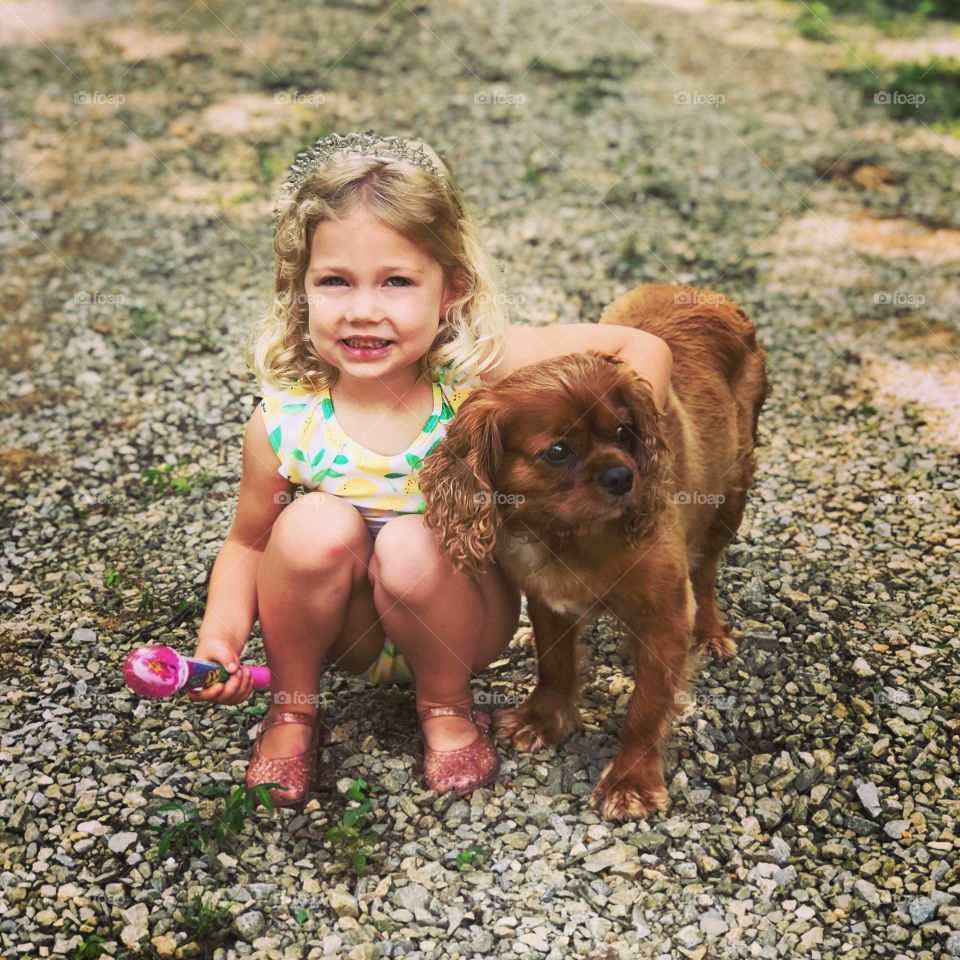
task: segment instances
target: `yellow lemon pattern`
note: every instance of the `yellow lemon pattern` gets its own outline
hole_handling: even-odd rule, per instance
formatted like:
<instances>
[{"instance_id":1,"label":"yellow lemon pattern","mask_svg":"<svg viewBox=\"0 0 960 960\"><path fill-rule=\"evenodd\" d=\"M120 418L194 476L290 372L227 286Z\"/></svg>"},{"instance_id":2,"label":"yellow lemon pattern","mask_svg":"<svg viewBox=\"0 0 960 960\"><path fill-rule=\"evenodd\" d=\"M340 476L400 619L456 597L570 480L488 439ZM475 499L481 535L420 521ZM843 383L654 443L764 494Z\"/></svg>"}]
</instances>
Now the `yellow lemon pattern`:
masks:
<instances>
[{"instance_id":1,"label":"yellow lemon pattern","mask_svg":"<svg viewBox=\"0 0 960 960\"><path fill-rule=\"evenodd\" d=\"M446 425L470 393L480 385L479 377L466 377L448 385L449 367L441 367L433 384L433 409L420 434L405 452L394 455L382 455L368 449L347 435L337 422L329 389L313 392L299 384L288 389L264 382L261 407L270 442L279 459L278 472L293 483L341 497L356 506L374 536L389 518L405 514L422 514L425 506L417 475L424 459L439 444L446 432Z\"/></svg>"}]
</instances>

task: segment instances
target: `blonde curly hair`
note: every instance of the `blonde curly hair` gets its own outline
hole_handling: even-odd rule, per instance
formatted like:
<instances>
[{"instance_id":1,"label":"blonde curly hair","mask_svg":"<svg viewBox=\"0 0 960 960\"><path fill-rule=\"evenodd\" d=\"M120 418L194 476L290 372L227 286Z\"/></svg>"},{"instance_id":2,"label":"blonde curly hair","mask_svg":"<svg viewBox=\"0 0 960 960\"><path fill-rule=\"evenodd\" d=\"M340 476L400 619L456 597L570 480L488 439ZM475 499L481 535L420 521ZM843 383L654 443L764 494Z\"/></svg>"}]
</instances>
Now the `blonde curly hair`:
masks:
<instances>
[{"instance_id":1,"label":"blonde curly hair","mask_svg":"<svg viewBox=\"0 0 960 960\"><path fill-rule=\"evenodd\" d=\"M310 340L305 282L313 234L319 222L344 218L359 208L400 233L440 264L445 289L457 293L431 347L420 361L421 373L433 381L439 366L450 366L448 382L478 374L499 361L508 319L499 287L496 264L483 245L474 218L447 165L435 151L423 144L442 171L445 183L411 163L368 157L348 157L317 169L294 190L279 201L274 235L275 267L274 299L269 310L253 328L244 354L262 392L265 381L285 389L301 382L316 391L335 384L339 370L318 356Z\"/></svg>"}]
</instances>

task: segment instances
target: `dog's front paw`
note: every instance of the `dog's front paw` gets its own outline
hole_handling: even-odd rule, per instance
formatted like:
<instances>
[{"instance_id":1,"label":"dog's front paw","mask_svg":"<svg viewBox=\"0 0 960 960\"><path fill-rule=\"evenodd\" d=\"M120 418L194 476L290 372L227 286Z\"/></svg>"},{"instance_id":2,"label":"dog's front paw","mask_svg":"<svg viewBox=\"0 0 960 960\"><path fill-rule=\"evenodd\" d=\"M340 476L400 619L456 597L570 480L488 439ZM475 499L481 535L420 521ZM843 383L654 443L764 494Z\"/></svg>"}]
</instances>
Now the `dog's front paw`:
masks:
<instances>
[{"instance_id":1,"label":"dog's front paw","mask_svg":"<svg viewBox=\"0 0 960 960\"><path fill-rule=\"evenodd\" d=\"M608 820L625 820L640 819L651 813L665 810L669 803L669 795L660 769L659 760L646 760L629 765L619 755L604 768L590 801L591 806L599 810L602 817Z\"/></svg>"},{"instance_id":2,"label":"dog's front paw","mask_svg":"<svg viewBox=\"0 0 960 960\"><path fill-rule=\"evenodd\" d=\"M700 634L695 634L694 643L697 653L704 654L709 654L720 660L726 660L732 658L737 652L738 648L736 640L723 630L708 635Z\"/></svg>"},{"instance_id":3,"label":"dog's front paw","mask_svg":"<svg viewBox=\"0 0 960 960\"><path fill-rule=\"evenodd\" d=\"M538 697L535 691L524 704L517 707L498 711L494 717L495 729L498 736L511 742L514 748L520 753L532 753L547 745L561 744L583 725L579 710L572 702L553 697Z\"/></svg>"}]
</instances>

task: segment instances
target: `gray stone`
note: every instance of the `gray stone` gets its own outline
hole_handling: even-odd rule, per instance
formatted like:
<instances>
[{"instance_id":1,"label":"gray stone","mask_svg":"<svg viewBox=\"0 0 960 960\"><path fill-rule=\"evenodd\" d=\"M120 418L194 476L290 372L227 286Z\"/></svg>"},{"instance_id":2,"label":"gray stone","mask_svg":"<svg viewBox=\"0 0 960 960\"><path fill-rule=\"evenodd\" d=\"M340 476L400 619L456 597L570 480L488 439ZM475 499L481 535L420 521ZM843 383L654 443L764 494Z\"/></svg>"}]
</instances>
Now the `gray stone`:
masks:
<instances>
[{"instance_id":1,"label":"gray stone","mask_svg":"<svg viewBox=\"0 0 960 960\"><path fill-rule=\"evenodd\" d=\"M704 937L703 933L698 925L690 924L677 931L673 936L674 941L681 947L691 949L697 946L703 941Z\"/></svg>"},{"instance_id":2,"label":"gray stone","mask_svg":"<svg viewBox=\"0 0 960 960\"><path fill-rule=\"evenodd\" d=\"M432 894L425 887L417 883L411 883L397 890L394 896L395 901L399 903L401 907L411 912L418 921L429 921L434 919L429 909Z\"/></svg>"},{"instance_id":3,"label":"gray stone","mask_svg":"<svg viewBox=\"0 0 960 960\"><path fill-rule=\"evenodd\" d=\"M599 872L613 866L634 860L636 856L636 851L626 844L619 841L587 857L583 862L584 868L593 873Z\"/></svg>"},{"instance_id":4,"label":"gray stone","mask_svg":"<svg viewBox=\"0 0 960 960\"><path fill-rule=\"evenodd\" d=\"M865 901L872 906L878 906L880 903L880 896L875 886L867 880L860 878L853 885L854 892Z\"/></svg>"},{"instance_id":5,"label":"gray stone","mask_svg":"<svg viewBox=\"0 0 960 960\"><path fill-rule=\"evenodd\" d=\"M111 836L108 842L108 846L112 853L122 853L132 844L138 839L138 834L131 832L121 832Z\"/></svg>"},{"instance_id":6,"label":"gray stone","mask_svg":"<svg viewBox=\"0 0 960 960\"><path fill-rule=\"evenodd\" d=\"M690 823L688 819L679 817L674 817L660 824L660 829L669 836L673 838L680 838L685 836L689 833L690 827Z\"/></svg>"},{"instance_id":7,"label":"gray stone","mask_svg":"<svg viewBox=\"0 0 960 960\"><path fill-rule=\"evenodd\" d=\"M908 904L908 913L913 924L918 926L931 920L935 917L938 907L937 902L928 896L920 896L911 900Z\"/></svg>"},{"instance_id":8,"label":"gray stone","mask_svg":"<svg viewBox=\"0 0 960 960\"><path fill-rule=\"evenodd\" d=\"M351 917L355 918L359 916L359 907L356 898L344 891L335 889L328 892L328 902L331 908L338 917Z\"/></svg>"},{"instance_id":9,"label":"gray stone","mask_svg":"<svg viewBox=\"0 0 960 960\"><path fill-rule=\"evenodd\" d=\"M714 937L721 936L728 932L729 928L727 923L720 917L715 914L705 914L700 918L699 925L701 931L709 937Z\"/></svg>"},{"instance_id":10,"label":"gray stone","mask_svg":"<svg viewBox=\"0 0 960 960\"><path fill-rule=\"evenodd\" d=\"M773 797L764 797L757 800L754 809L755 815L762 825L765 831L769 831L778 825L783 820L783 805L780 800Z\"/></svg>"},{"instance_id":11,"label":"gray stone","mask_svg":"<svg viewBox=\"0 0 960 960\"><path fill-rule=\"evenodd\" d=\"M884 832L892 839L898 840L902 838L905 831L909 829L910 825L909 821L903 820L891 820L886 823L883 828Z\"/></svg>"},{"instance_id":12,"label":"gray stone","mask_svg":"<svg viewBox=\"0 0 960 960\"><path fill-rule=\"evenodd\" d=\"M866 811L873 817L878 816L882 810L877 787L874 783L868 781L860 784L857 788L857 794L860 801Z\"/></svg>"},{"instance_id":13,"label":"gray stone","mask_svg":"<svg viewBox=\"0 0 960 960\"><path fill-rule=\"evenodd\" d=\"M635 834L630 837L628 843L643 852L654 852L660 849L670 842L668 838L661 833L654 831Z\"/></svg>"},{"instance_id":14,"label":"gray stone","mask_svg":"<svg viewBox=\"0 0 960 960\"><path fill-rule=\"evenodd\" d=\"M861 657L857 657L854 661L851 668L853 673L860 677L867 678L875 675L875 671L873 670L865 659Z\"/></svg>"},{"instance_id":15,"label":"gray stone","mask_svg":"<svg viewBox=\"0 0 960 960\"><path fill-rule=\"evenodd\" d=\"M256 911L248 911L237 916L234 920L234 928L239 936L248 943L252 943L263 933L266 923L263 913Z\"/></svg>"},{"instance_id":16,"label":"gray stone","mask_svg":"<svg viewBox=\"0 0 960 960\"><path fill-rule=\"evenodd\" d=\"M797 775L794 782L794 786L797 791L801 793L806 793L823 778L823 769L815 766L801 769Z\"/></svg>"},{"instance_id":17,"label":"gray stone","mask_svg":"<svg viewBox=\"0 0 960 960\"><path fill-rule=\"evenodd\" d=\"M492 953L494 945L494 939L492 933L484 928L476 932L473 938L470 942L470 947L474 952L486 957Z\"/></svg>"}]
</instances>

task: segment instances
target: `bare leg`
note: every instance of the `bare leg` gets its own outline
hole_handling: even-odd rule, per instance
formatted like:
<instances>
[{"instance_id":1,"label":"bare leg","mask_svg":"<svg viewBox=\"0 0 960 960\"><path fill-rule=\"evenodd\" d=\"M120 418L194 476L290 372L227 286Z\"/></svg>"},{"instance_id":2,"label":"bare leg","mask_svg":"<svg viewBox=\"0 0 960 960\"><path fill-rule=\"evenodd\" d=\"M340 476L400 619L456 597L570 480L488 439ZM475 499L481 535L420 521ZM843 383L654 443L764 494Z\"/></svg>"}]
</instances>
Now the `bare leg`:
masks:
<instances>
[{"instance_id":1,"label":"bare leg","mask_svg":"<svg viewBox=\"0 0 960 960\"><path fill-rule=\"evenodd\" d=\"M291 710L315 716L317 710L320 671L328 654L348 669L364 670L376 657L383 642L366 570L372 551L372 541L356 508L335 497L314 493L297 499L281 513L274 525L257 573L258 612L269 666L272 676L270 714ZM309 742L310 728L302 724L280 724L267 731L260 746L266 758L292 756L304 750Z\"/></svg>"},{"instance_id":2,"label":"bare leg","mask_svg":"<svg viewBox=\"0 0 960 960\"><path fill-rule=\"evenodd\" d=\"M415 676L417 709L441 705L474 706L470 685L471 675L484 668L506 648L516 629L520 607L520 595L506 580L496 566L476 580L456 572L437 551L435 533L424 526L420 515L413 515L390 520L377 536L371 574L374 581L374 600L385 632L405 656ZM458 717L433 718L424 724L424 735L431 749L450 750L465 746L477 738L476 726Z\"/></svg>"}]
</instances>

